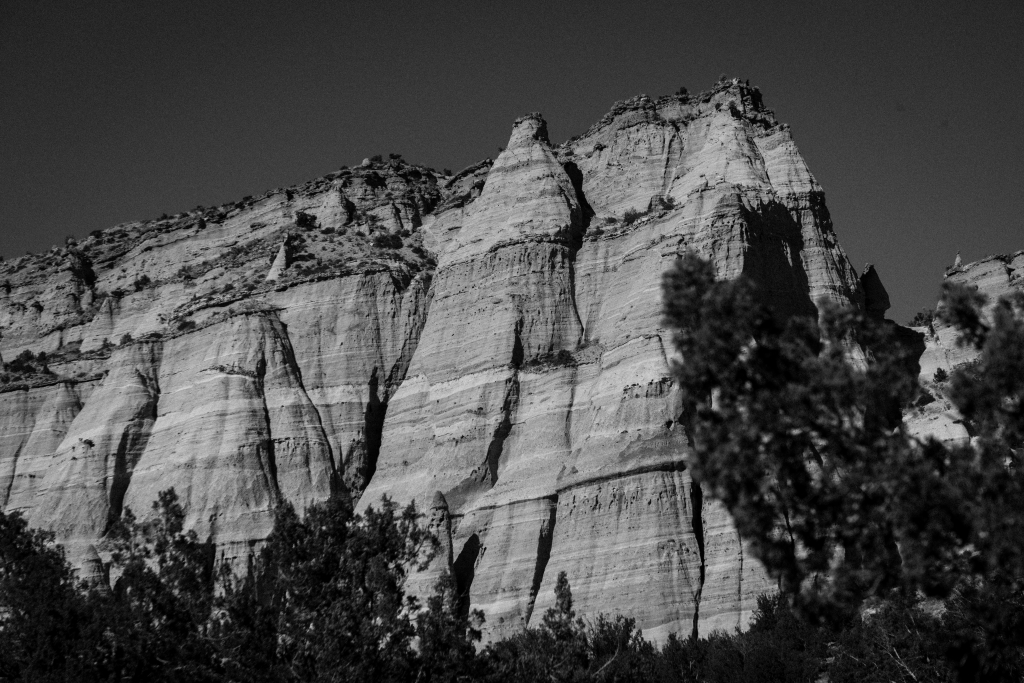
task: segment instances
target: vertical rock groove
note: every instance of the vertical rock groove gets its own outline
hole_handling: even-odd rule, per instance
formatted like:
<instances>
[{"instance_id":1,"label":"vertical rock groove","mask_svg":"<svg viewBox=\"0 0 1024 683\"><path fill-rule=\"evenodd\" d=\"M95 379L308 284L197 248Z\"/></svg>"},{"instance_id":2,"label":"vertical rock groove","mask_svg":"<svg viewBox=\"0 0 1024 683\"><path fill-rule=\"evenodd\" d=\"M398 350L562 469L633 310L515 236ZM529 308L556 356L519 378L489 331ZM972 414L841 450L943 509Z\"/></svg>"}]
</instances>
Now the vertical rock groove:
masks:
<instances>
[{"instance_id":1,"label":"vertical rock groove","mask_svg":"<svg viewBox=\"0 0 1024 683\"><path fill-rule=\"evenodd\" d=\"M522 320L519 320L514 330L515 337L512 360L513 372L511 376L507 381L506 389L501 409L501 419L488 446L486 456L487 476L492 487L498 483L498 468L505 442L511 432L513 424L512 417L518 406L520 395L519 369L523 361L523 347L521 337Z\"/></svg>"},{"instance_id":2,"label":"vertical rock groove","mask_svg":"<svg viewBox=\"0 0 1024 683\"><path fill-rule=\"evenodd\" d=\"M552 499L552 504L547 522L541 526L538 542L537 556L534 574L531 586L529 599L526 609L524 624L529 625L531 620L537 596L542 583L547 565L550 559L557 513L558 499L557 493Z\"/></svg>"},{"instance_id":3,"label":"vertical rock groove","mask_svg":"<svg viewBox=\"0 0 1024 683\"><path fill-rule=\"evenodd\" d=\"M267 363L265 358L260 358L256 367L256 379L257 389L263 408L263 414L267 431L266 442L266 450L264 456L260 458L269 489L275 505L281 500L280 489L277 477L277 471L274 440L271 428L272 422L269 407L266 402L265 383Z\"/></svg>"},{"instance_id":4,"label":"vertical rock groove","mask_svg":"<svg viewBox=\"0 0 1024 683\"><path fill-rule=\"evenodd\" d=\"M692 526L698 549L700 560L699 585L694 598L694 605L693 628L692 634L695 639L699 636L698 627L701 599L706 576L706 567L703 512L703 495L702 490L698 482L692 480L690 494L692 509Z\"/></svg>"},{"instance_id":5,"label":"vertical rock groove","mask_svg":"<svg viewBox=\"0 0 1024 683\"><path fill-rule=\"evenodd\" d=\"M458 599L458 608L461 614L468 615L470 607L470 591L475 575L476 563L481 550L481 543L478 534L473 534L466 542L453 564L453 571Z\"/></svg>"},{"instance_id":6,"label":"vertical rock groove","mask_svg":"<svg viewBox=\"0 0 1024 683\"><path fill-rule=\"evenodd\" d=\"M580 207L580 224L579 229L573 232L570 239L568 254L569 292L571 306L577 321L582 331L581 338L586 339L586 331L577 306L576 287L576 276L575 267L577 254L582 247L584 236L595 213L587 200L583 190L583 176L578 166L573 162L568 162L562 166L570 180Z\"/></svg>"},{"instance_id":7,"label":"vertical rock groove","mask_svg":"<svg viewBox=\"0 0 1024 683\"><path fill-rule=\"evenodd\" d=\"M370 480L375 472L380 451L382 435L387 409L387 401L380 401L379 392L378 367L374 367L368 385L368 400L365 412L364 419L365 459L358 467L357 473L360 480L356 483L362 490Z\"/></svg>"},{"instance_id":8,"label":"vertical rock groove","mask_svg":"<svg viewBox=\"0 0 1024 683\"><path fill-rule=\"evenodd\" d=\"M114 456L114 466L109 495L110 497L107 528L102 533L106 534L110 526L120 518L123 511L124 498L131 480L131 475L139 455L144 451L152 432L150 428L137 428L137 425L132 425L136 429L126 428L118 443ZM160 393L158 386L136 371L137 375L142 383L150 388L150 399L138 413L138 421L154 423L157 418L157 409ZM138 439L138 443L133 443L133 439Z\"/></svg>"}]
</instances>

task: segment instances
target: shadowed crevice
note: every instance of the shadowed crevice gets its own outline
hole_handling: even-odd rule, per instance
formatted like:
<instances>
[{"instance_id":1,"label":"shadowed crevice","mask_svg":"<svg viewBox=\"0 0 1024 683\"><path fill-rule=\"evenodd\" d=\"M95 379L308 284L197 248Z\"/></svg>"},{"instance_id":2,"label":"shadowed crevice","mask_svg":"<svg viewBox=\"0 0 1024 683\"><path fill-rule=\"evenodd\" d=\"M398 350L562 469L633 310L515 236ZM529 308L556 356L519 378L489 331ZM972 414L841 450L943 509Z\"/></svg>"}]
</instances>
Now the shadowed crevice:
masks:
<instances>
[{"instance_id":1,"label":"shadowed crevice","mask_svg":"<svg viewBox=\"0 0 1024 683\"><path fill-rule=\"evenodd\" d=\"M468 539L453 564L453 571L458 599L458 610L461 615L468 616L470 607L470 591L475 575L475 566L481 550L481 544L478 534L473 534Z\"/></svg>"},{"instance_id":2,"label":"shadowed crevice","mask_svg":"<svg viewBox=\"0 0 1024 683\"><path fill-rule=\"evenodd\" d=\"M364 440L365 454L362 462L357 465L355 485L360 492L367 486L375 473L381 446L383 429L388 405L386 401L381 401L379 395L378 369L374 367L368 385L369 396L364 415Z\"/></svg>"},{"instance_id":3,"label":"shadowed crevice","mask_svg":"<svg viewBox=\"0 0 1024 683\"><path fill-rule=\"evenodd\" d=\"M256 367L256 382L258 394L261 400L267 433L264 445L265 449L258 448L258 454L273 500L275 506L281 501L281 497L277 477L277 472L275 446L271 429L271 418L265 395L265 380L267 368L266 358L260 358Z\"/></svg>"},{"instance_id":4,"label":"shadowed crevice","mask_svg":"<svg viewBox=\"0 0 1024 683\"><path fill-rule=\"evenodd\" d=\"M692 638L698 638L698 626L702 593L705 584L706 570L705 543L703 517L703 494L699 483L691 480L690 494L692 510L692 527L696 541L700 560L699 585L695 594Z\"/></svg>"},{"instance_id":5,"label":"shadowed crevice","mask_svg":"<svg viewBox=\"0 0 1024 683\"><path fill-rule=\"evenodd\" d=\"M573 162L568 162L562 167L569 178L572 185L581 210L580 221L580 230L574 232L572 244L570 246L574 254L579 249L582 243L582 237L589 225L591 220L595 213L588 201L583 191L583 176L581 171L577 165Z\"/></svg>"},{"instance_id":6,"label":"shadowed crevice","mask_svg":"<svg viewBox=\"0 0 1024 683\"><path fill-rule=\"evenodd\" d=\"M537 557L534 574L531 585L530 595L526 610L525 625L529 625L535 605L536 599L543 581L546 567L549 562L552 548L557 509L558 499L557 495L553 497L548 519L541 525L538 543Z\"/></svg>"},{"instance_id":7,"label":"shadowed crevice","mask_svg":"<svg viewBox=\"0 0 1024 683\"><path fill-rule=\"evenodd\" d=\"M492 488L498 482L498 469L505 442L511 431L513 425L512 416L518 406L520 395L520 389L518 371L514 371L513 375L507 382L506 392L501 409L502 418L488 446L486 459L487 471Z\"/></svg>"}]
</instances>

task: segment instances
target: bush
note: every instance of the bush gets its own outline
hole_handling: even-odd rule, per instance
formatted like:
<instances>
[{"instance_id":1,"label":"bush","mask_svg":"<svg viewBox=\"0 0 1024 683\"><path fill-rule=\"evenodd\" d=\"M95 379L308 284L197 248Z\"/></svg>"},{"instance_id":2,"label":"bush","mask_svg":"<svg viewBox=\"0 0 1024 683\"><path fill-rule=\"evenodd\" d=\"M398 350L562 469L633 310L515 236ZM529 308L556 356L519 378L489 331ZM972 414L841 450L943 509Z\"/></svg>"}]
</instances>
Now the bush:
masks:
<instances>
[{"instance_id":1,"label":"bush","mask_svg":"<svg viewBox=\"0 0 1024 683\"><path fill-rule=\"evenodd\" d=\"M933 380L938 383L945 382L948 378L948 374L945 369L941 368L937 368L933 376Z\"/></svg>"},{"instance_id":2,"label":"bush","mask_svg":"<svg viewBox=\"0 0 1024 683\"><path fill-rule=\"evenodd\" d=\"M123 346L131 344L133 341L133 336L129 333L124 333L120 339L120 345Z\"/></svg>"},{"instance_id":3,"label":"bush","mask_svg":"<svg viewBox=\"0 0 1024 683\"><path fill-rule=\"evenodd\" d=\"M37 357L34 353L26 349L11 361L4 364L4 369L9 372L16 374L33 374L38 371L34 364L38 361L45 362L45 354L40 354L41 357Z\"/></svg>"},{"instance_id":4,"label":"bush","mask_svg":"<svg viewBox=\"0 0 1024 683\"><path fill-rule=\"evenodd\" d=\"M377 235L373 239L373 245L378 248L399 249L403 247L403 240L396 234L385 233Z\"/></svg>"},{"instance_id":5,"label":"bush","mask_svg":"<svg viewBox=\"0 0 1024 683\"><path fill-rule=\"evenodd\" d=\"M640 211L633 209L628 209L623 216L623 223L627 225L631 225L641 218L647 214L647 211Z\"/></svg>"},{"instance_id":6,"label":"bush","mask_svg":"<svg viewBox=\"0 0 1024 683\"><path fill-rule=\"evenodd\" d=\"M935 312L933 309L923 309L917 312L906 324L910 327L930 327L933 323Z\"/></svg>"},{"instance_id":7,"label":"bush","mask_svg":"<svg viewBox=\"0 0 1024 683\"><path fill-rule=\"evenodd\" d=\"M152 284L152 282L148 275L144 274L139 277L133 282L133 287L136 292L139 292L148 287Z\"/></svg>"},{"instance_id":8,"label":"bush","mask_svg":"<svg viewBox=\"0 0 1024 683\"><path fill-rule=\"evenodd\" d=\"M312 215L298 210L295 214L295 225L300 228L307 229L311 229L316 228L317 224L316 218Z\"/></svg>"}]
</instances>

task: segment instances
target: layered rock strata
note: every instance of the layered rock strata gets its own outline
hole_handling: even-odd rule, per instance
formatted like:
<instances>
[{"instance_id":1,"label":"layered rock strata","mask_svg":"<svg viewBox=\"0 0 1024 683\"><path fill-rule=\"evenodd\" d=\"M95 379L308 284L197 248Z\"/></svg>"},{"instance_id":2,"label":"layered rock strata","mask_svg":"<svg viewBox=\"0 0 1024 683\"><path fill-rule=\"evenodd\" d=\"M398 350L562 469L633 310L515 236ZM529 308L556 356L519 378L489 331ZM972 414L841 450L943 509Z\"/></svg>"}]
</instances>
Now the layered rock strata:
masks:
<instances>
[{"instance_id":1,"label":"layered rock strata","mask_svg":"<svg viewBox=\"0 0 1024 683\"><path fill-rule=\"evenodd\" d=\"M94 562L108 526L127 508L145 516L160 491L173 487L187 512L186 523L230 559L244 556L270 532L275 505L286 500L300 510L340 489L361 490L373 473L388 401L402 379L425 320L433 258L423 248L420 227L444 196L441 174L396 160L341 171L303 186L272 191L259 198L95 233L79 243L0 265L1 354L6 361L0 393L0 491L5 510L23 512L32 524L53 530L78 565Z\"/></svg>"},{"instance_id":2,"label":"layered rock strata","mask_svg":"<svg viewBox=\"0 0 1024 683\"><path fill-rule=\"evenodd\" d=\"M632 613L649 636L745 626L758 594L772 587L759 564L749 557L724 509L704 497L686 472L687 439L670 370L673 353L660 317L661 276L679 254L692 249L713 260L721 277L749 274L779 315L812 314L822 296L848 306L862 303L858 278L836 242L820 189L795 150L787 128L776 123L754 90L733 83L696 99L640 97L620 105L583 136L553 148L538 116L518 120L506 149L494 162L480 197L459 214L457 223L442 217L429 226L441 247L429 319L385 426L377 471L359 504L370 505L382 495L425 502L437 490L447 498L452 521L453 572L473 605L485 612L488 637L499 637L526 624L550 604L555 577L566 570L580 611Z\"/></svg>"},{"instance_id":3,"label":"layered rock strata","mask_svg":"<svg viewBox=\"0 0 1024 683\"><path fill-rule=\"evenodd\" d=\"M800 157L787 127L765 108L758 90L733 81L697 96L639 97L621 103L583 135L553 146L539 114L520 118L500 156L450 176L400 161L369 161L307 184L229 205L98 233L79 244L0 265L0 353L10 366L0 408L0 484L6 485L5 510L24 510L33 524L53 529L81 564L96 563L106 528L126 507L144 513L159 491L173 485L185 505L189 524L230 558L241 558L268 534L273 507L283 500L301 507L344 488L365 508L386 495L400 502L415 501L442 540L442 553L409 587L423 593L447 567L469 605L485 612L488 639L528 625L550 604L556 575L567 572L580 613L631 613L649 637L743 627L770 581L740 541L728 514L693 482L687 468L688 440L670 367L675 355L661 320L661 278L678 255L691 249L712 260L720 277L751 276L778 316L814 315L820 298L862 307L862 286L835 238L822 191Z\"/></svg>"}]
</instances>

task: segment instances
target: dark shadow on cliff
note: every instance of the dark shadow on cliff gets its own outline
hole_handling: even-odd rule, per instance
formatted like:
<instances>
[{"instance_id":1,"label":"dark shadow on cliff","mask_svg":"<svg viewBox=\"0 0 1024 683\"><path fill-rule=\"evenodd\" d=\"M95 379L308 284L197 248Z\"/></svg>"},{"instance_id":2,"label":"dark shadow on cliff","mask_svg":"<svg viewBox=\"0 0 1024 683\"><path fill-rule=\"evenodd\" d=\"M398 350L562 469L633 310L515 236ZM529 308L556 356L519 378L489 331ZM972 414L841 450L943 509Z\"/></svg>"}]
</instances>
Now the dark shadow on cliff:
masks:
<instances>
[{"instance_id":1,"label":"dark shadow on cliff","mask_svg":"<svg viewBox=\"0 0 1024 683\"><path fill-rule=\"evenodd\" d=\"M787 208L777 201L772 201L751 210L741 205L740 211L748 232L746 239L747 249L744 258L743 273L757 284L758 297L772 310L779 319L785 319L797 315L817 316L817 310L809 294L809 281L802 258L804 246L800 225Z\"/></svg>"},{"instance_id":2,"label":"dark shadow on cliff","mask_svg":"<svg viewBox=\"0 0 1024 683\"><path fill-rule=\"evenodd\" d=\"M460 615L468 617L470 606L470 589L475 576L475 565L480 553L481 547L480 539L477 534L473 534L469 538L453 564L453 571L458 597L458 607Z\"/></svg>"},{"instance_id":3,"label":"dark shadow on cliff","mask_svg":"<svg viewBox=\"0 0 1024 683\"><path fill-rule=\"evenodd\" d=\"M529 625L537 597L542 583L546 568L550 558L553 541L557 510L558 496L554 495L547 523L541 527L538 542L537 558L531 586L530 596L524 622Z\"/></svg>"},{"instance_id":4,"label":"dark shadow on cliff","mask_svg":"<svg viewBox=\"0 0 1024 683\"><path fill-rule=\"evenodd\" d=\"M381 401L379 395L378 369L374 366L368 385L368 400L364 414L363 453L359 462L354 463L355 469L349 482L352 487L359 491L365 489L375 473L381 445L383 429L388 405L386 401Z\"/></svg>"}]
</instances>

